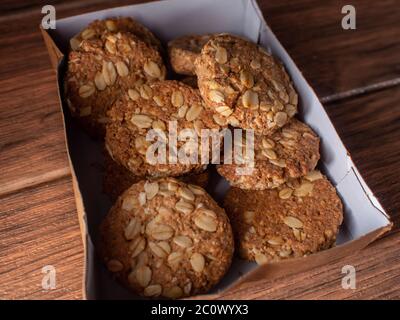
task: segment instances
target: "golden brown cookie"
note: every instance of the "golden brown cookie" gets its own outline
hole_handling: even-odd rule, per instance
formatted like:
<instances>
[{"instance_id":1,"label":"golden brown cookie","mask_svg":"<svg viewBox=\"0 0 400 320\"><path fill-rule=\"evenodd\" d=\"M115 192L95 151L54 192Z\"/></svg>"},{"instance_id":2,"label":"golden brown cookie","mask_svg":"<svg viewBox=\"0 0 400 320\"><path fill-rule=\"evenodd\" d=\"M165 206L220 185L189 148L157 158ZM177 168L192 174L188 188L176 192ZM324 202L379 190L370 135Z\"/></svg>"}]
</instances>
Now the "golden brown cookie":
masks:
<instances>
[{"instance_id":1,"label":"golden brown cookie","mask_svg":"<svg viewBox=\"0 0 400 320\"><path fill-rule=\"evenodd\" d=\"M124 33L128 32L134 35L147 44L153 46L159 50L162 48L160 42L151 31L138 22L129 17L115 17L102 20L96 20L92 22L84 29L77 35L70 39L70 46L72 50L77 50L83 40L93 39L100 38L106 33L110 32L117 33L119 32Z\"/></svg>"},{"instance_id":2,"label":"golden brown cookie","mask_svg":"<svg viewBox=\"0 0 400 320\"><path fill-rule=\"evenodd\" d=\"M123 166L114 161L109 155L108 152L103 153L105 158L104 167L103 192L108 195L114 203L120 195L127 189L134 184L140 181L145 179L145 177L136 176ZM186 183L197 185L203 188L206 188L208 183L209 177L209 170L203 170L205 171L193 172L183 176L177 177L180 180Z\"/></svg>"},{"instance_id":3,"label":"golden brown cookie","mask_svg":"<svg viewBox=\"0 0 400 320\"><path fill-rule=\"evenodd\" d=\"M243 155L240 159L243 163L238 163L232 160L232 164L222 164L217 167L218 173L227 179L232 186L238 187L244 189L260 190L277 187L289 179L304 176L315 168L320 157L319 150L319 137L305 124L293 118L288 124L274 133L270 136L254 136L254 167L245 161L246 151L246 136L243 132L243 142L238 144L238 150L242 149ZM244 172L243 168L248 170L248 172Z\"/></svg>"},{"instance_id":4,"label":"golden brown cookie","mask_svg":"<svg viewBox=\"0 0 400 320\"><path fill-rule=\"evenodd\" d=\"M202 48L205 44L209 40L211 35L207 34L208 35L189 35L178 38L173 40L168 43L168 50L170 59L170 63L174 71L179 74L190 75L195 75L194 62L200 53Z\"/></svg>"},{"instance_id":5,"label":"golden brown cookie","mask_svg":"<svg viewBox=\"0 0 400 320\"><path fill-rule=\"evenodd\" d=\"M230 219L235 236L237 248L241 257L248 260L255 261L259 264L272 262L291 257L301 257L331 247L335 242L337 234L343 218L343 207L334 187L330 183L319 171L312 171L303 179L295 179L276 189L259 191L250 191L231 187L224 201L224 206Z\"/></svg>"},{"instance_id":6,"label":"golden brown cookie","mask_svg":"<svg viewBox=\"0 0 400 320\"><path fill-rule=\"evenodd\" d=\"M288 121L297 111L298 97L282 64L275 59L261 47L244 39L228 34L221 34L211 38L203 48L200 55L195 62L195 71L198 78L198 83L201 94L207 106L224 116L232 126L247 129L253 129L258 135L268 135L285 125Z\"/></svg>"},{"instance_id":7,"label":"golden brown cookie","mask_svg":"<svg viewBox=\"0 0 400 320\"><path fill-rule=\"evenodd\" d=\"M78 118L87 130L94 135L104 136L105 125L108 120L106 113L117 98L124 92L130 88L165 78L166 70L161 57L157 50L143 42L133 35L126 33L105 33L101 39L83 40L78 50L70 52L67 71L65 79L65 86L67 102L73 116Z\"/></svg>"},{"instance_id":8,"label":"golden brown cookie","mask_svg":"<svg viewBox=\"0 0 400 320\"><path fill-rule=\"evenodd\" d=\"M221 279L230 266L234 248L232 232L227 215L202 188L184 183L172 178L164 178L156 181L142 181L132 186L121 196L105 218L101 226L100 254L107 267L119 281L138 294L150 297L178 298L207 292Z\"/></svg>"},{"instance_id":9,"label":"golden brown cookie","mask_svg":"<svg viewBox=\"0 0 400 320\"><path fill-rule=\"evenodd\" d=\"M161 81L150 85L145 85L137 89L132 89L113 105L109 113L111 121L107 126L106 141L107 149L115 160L136 175L157 177L164 176L178 176L202 169L201 156L210 150L201 151L201 147L199 135L202 129L214 129L218 131L220 127L214 120L212 111L203 107L203 103L198 91L178 81ZM173 134L173 125L176 125L176 134L182 137L183 133L191 134L191 143L188 139L176 142L176 148L173 142L178 139L169 139L169 134ZM154 152L156 141L165 141L163 145ZM147 134L158 134L151 142L146 139ZM149 158L147 152L155 156ZM166 157L161 157L163 150ZM161 161L155 157L160 155ZM175 159L171 159L174 155L178 155Z\"/></svg>"}]
</instances>

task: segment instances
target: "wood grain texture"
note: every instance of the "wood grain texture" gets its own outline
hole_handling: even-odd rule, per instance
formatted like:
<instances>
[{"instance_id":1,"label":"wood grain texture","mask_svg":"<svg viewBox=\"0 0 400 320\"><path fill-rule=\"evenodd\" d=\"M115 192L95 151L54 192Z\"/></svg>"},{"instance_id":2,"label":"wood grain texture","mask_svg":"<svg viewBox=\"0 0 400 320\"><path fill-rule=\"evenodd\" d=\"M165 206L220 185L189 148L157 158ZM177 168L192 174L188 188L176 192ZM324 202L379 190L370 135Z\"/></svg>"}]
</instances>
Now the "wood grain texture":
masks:
<instances>
[{"instance_id":1,"label":"wood grain texture","mask_svg":"<svg viewBox=\"0 0 400 320\"><path fill-rule=\"evenodd\" d=\"M70 171L68 167L67 155L60 111L57 101L57 94L53 87L56 81L55 74L49 70L22 75L6 80L0 80L0 121L0 160L2 167L2 173L0 177L0 194L11 192L46 180L46 176L55 178L69 175Z\"/></svg>"},{"instance_id":2,"label":"wood grain texture","mask_svg":"<svg viewBox=\"0 0 400 320\"><path fill-rule=\"evenodd\" d=\"M282 0L278 1L258 1L266 20L281 42L318 95L324 98L334 95L336 99L348 91L363 92L363 88L386 81L386 86L399 83L400 73L400 44L398 40L400 35L399 10L397 0L387 0L375 1L355 0L350 2L343 0L327 0L323 1L313 0ZM343 30L341 26L341 9L346 3L354 6L356 11L357 30Z\"/></svg>"},{"instance_id":3,"label":"wood grain texture","mask_svg":"<svg viewBox=\"0 0 400 320\"><path fill-rule=\"evenodd\" d=\"M0 5L0 205L0 299L82 299L81 287L83 259L82 246L65 146L61 116L58 104L55 78L38 27L42 16L39 9L45 4L55 4L58 18L142 1L123 0L53 1L28 0L16 1L4 0ZM356 0L351 3L357 8L357 31L343 31L340 26L342 1L290 0L258 0L259 4L269 24L322 100L342 99L326 106L327 110L365 179L399 226L400 184L396 181L400 173L397 163L400 159L400 109L398 105L400 90L396 85L400 77L399 55L400 13L395 0L369 1ZM278 279L270 283L260 283L249 288L241 288L223 298L311 298L363 298L399 298L399 235L396 231L366 249L336 263L291 276ZM46 263L57 267L59 289L48 292L41 289L41 269ZM357 290L343 290L340 285L342 265L353 264L359 272ZM374 91L366 95L364 91Z\"/></svg>"},{"instance_id":4,"label":"wood grain texture","mask_svg":"<svg viewBox=\"0 0 400 320\"><path fill-rule=\"evenodd\" d=\"M327 110L340 136L351 155L354 162L369 186L392 217L396 227L400 227L400 186L399 179L400 169L399 165L400 157L400 85L389 89L326 105Z\"/></svg>"},{"instance_id":5,"label":"wood grain texture","mask_svg":"<svg viewBox=\"0 0 400 320\"><path fill-rule=\"evenodd\" d=\"M0 222L0 299L82 299L83 250L76 209L73 204L74 200L70 178L63 178L5 196L0 198L1 207ZM42 268L47 265L53 265L56 270L56 290L43 290L42 285Z\"/></svg>"}]
</instances>

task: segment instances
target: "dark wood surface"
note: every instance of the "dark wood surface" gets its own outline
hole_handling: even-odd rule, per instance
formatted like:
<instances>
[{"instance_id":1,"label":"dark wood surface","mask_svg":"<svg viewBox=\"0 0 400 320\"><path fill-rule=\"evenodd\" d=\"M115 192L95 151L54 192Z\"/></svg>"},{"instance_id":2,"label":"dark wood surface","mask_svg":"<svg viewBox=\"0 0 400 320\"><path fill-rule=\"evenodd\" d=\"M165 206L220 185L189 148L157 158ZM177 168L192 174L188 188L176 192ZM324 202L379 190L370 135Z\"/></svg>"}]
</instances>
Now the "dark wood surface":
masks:
<instances>
[{"instance_id":1,"label":"dark wood surface","mask_svg":"<svg viewBox=\"0 0 400 320\"><path fill-rule=\"evenodd\" d=\"M284 1L259 1L260 6L269 24L285 47L318 95L325 101L338 99L344 96L363 93L377 87L389 87L399 83L400 77L399 37L400 33L399 18L400 12L398 0L386 0L376 1L356 0L349 3L356 8L357 29L344 31L341 26L341 8L350 2L342 0L301 0L291 1Z\"/></svg>"},{"instance_id":2,"label":"dark wood surface","mask_svg":"<svg viewBox=\"0 0 400 320\"><path fill-rule=\"evenodd\" d=\"M269 24L321 99L345 144L366 181L394 220L396 227L389 235L377 241L365 249L335 263L298 274L239 289L225 298L275 299L279 298L378 299L400 298L400 236L397 230L400 224L400 170L397 163L400 159L400 48L400 13L397 0L367 1L357 0L352 2L357 11L357 30L343 31L340 26L342 1L292 0L258 0L259 4ZM139 1L126 0L52 1L27 0L21 1L4 0L0 5L0 196L0 299L82 299L81 287L83 272L83 250L66 151L61 117L56 90L56 81L38 27L41 20L41 5L54 4L59 18ZM357 272L357 290L343 290L341 286L341 267L346 264L355 265ZM57 290L46 291L41 288L41 267L53 264L57 270Z\"/></svg>"}]
</instances>

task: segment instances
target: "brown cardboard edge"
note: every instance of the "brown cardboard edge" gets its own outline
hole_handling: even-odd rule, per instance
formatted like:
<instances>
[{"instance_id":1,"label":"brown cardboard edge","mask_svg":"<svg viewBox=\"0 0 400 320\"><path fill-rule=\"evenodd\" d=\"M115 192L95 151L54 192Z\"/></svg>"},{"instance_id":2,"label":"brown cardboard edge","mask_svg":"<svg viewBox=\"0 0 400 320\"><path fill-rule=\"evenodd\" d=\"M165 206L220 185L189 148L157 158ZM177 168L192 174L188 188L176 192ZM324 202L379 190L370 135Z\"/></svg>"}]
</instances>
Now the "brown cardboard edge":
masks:
<instances>
[{"instance_id":1,"label":"brown cardboard edge","mask_svg":"<svg viewBox=\"0 0 400 320\"><path fill-rule=\"evenodd\" d=\"M67 139L64 113L62 107L61 93L59 84L58 80L59 74L58 68L60 63L64 56L52 39L48 32L40 26L40 30L44 40L50 59L52 67L56 73L57 83L57 95L59 102L63 125L64 140L67 152L69 166L71 171L73 191L78 215L78 219L80 228L83 245L84 262L83 266L82 289L82 295L84 300L87 300L86 289L87 265L87 258L88 254L87 247L87 231L85 217L85 212L82 198L77 179L70 155Z\"/></svg>"},{"instance_id":2,"label":"brown cardboard edge","mask_svg":"<svg viewBox=\"0 0 400 320\"><path fill-rule=\"evenodd\" d=\"M243 276L237 281L224 290L215 294L208 294L191 297L192 300L203 299L209 300L222 299L226 295L241 287L250 287L252 283L262 281L276 279L284 276L291 275L306 271L319 266L334 262L361 250L392 229L394 223L390 222L389 224L373 231L365 235L360 238L339 246L313 254L307 257L290 259L279 262L264 265L260 266Z\"/></svg>"},{"instance_id":3,"label":"brown cardboard edge","mask_svg":"<svg viewBox=\"0 0 400 320\"><path fill-rule=\"evenodd\" d=\"M82 296L84 300L87 300L86 286L87 270L88 263L87 258L88 258L87 239L87 234L88 236L85 218L85 212L82 198L80 190L78 184L76 175L70 158L69 151L68 153L68 158L72 176L73 188L76 205L77 208L78 218L81 234L83 245L84 261L83 265L82 290Z\"/></svg>"},{"instance_id":4,"label":"brown cardboard edge","mask_svg":"<svg viewBox=\"0 0 400 320\"><path fill-rule=\"evenodd\" d=\"M49 55L52 67L58 74L58 67L59 63L64 56L57 46L54 42L53 40L46 30L43 29L41 25L39 27L43 38Z\"/></svg>"}]
</instances>

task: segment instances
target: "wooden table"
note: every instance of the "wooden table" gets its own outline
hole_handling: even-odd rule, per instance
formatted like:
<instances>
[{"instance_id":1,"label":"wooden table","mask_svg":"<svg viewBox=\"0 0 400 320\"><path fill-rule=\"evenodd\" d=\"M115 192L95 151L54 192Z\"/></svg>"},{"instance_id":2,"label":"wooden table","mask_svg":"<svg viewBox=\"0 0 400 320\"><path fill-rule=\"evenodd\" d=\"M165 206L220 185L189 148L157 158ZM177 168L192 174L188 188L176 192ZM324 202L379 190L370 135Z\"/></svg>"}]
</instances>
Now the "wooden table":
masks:
<instances>
[{"instance_id":1,"label":"wooden table","mask_svg":"<svg viewBox=\"0 0 400 320\"><path fill-rule=\"evenodd\" d=\"M267 21L323 102L331 118L365 179L392 217L396 227L391 233L363 250L335 263L247 288L239 289L225 298L276 299L282 298L333 299L383 299L400 298L400 235L398 231L400 202L400 97L400 12L397 0L366 1L352 0L357 12L357 30L344 31L341 27L341 8L348 2L340 0L319 1L315 0L258 0ZM55 4L58 18L136 2L131 0L44 1L32 0L17 1L3 0L0 5L0 218L0 299L82 299L81 287L83 266L83 251L64 139L61 115L57 99L55 74L52 70L38 27L41 20L41 7L45 4ZM357 271L357 290L344 290L341 286L341 267L346 264L354 265ZM46 265L54 265L57 271L57 289L47 291L42 289L42 268Z\"/></svg>"}]
</instances>

